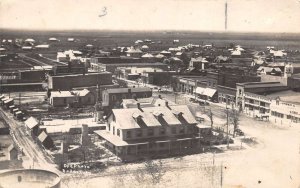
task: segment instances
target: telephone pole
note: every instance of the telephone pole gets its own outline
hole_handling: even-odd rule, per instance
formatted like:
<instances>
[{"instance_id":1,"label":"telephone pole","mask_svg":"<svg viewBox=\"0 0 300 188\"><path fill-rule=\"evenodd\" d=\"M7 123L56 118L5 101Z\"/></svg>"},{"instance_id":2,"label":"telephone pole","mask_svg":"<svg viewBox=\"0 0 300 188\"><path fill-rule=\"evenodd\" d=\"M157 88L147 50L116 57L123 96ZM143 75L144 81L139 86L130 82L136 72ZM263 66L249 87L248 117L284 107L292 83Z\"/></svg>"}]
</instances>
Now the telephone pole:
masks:
<instances>
[{"instance_id":1,"label":"telephone pole","mask_svg":"<svg viewBox=\"0 0 300 188\"><path fill-rule=\"evenodd\" d=\"M227 148L229 148L229 121L228 108L226 108L227 120Z\"/></svg>"}]
</instances>

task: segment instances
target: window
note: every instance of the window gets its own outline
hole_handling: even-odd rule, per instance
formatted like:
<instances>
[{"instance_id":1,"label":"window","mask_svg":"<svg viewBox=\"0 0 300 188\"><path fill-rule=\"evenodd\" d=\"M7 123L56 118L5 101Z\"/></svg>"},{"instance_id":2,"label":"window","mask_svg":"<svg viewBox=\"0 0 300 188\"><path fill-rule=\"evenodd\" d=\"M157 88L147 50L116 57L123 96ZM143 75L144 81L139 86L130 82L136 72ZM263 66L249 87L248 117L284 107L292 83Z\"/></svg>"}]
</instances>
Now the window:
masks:
<instances>
[{"instance_id":1,"label":"window","mask_svg":"<svg viewBox=\"0 0 300 188\"><path fill-rule=\"evenodd\" d=\"M147 98L148 96L146 92L144 95L144 98Z\"/></svg>"},{"instance_id":2,"label":"window","mask_svg":"<svg viewBox=\"0 0 300 188\"><path fill-rule=\"evenodd\" d=\"M177 127L172 127L171 130L172 134L176 134L177 133L176 128Z\"/></svg>"},{"instance_id":3,"label":"window","mask_svg":"<svg viewBox=\"0 0 300 188\"><path fill-rule=\"evenodd\" d=\"M108 131L110 131L110 124L108 124Z\"/></svg>"},{"instance_id":4,"label":"window","mask_svg":"<svg viewBox=\"0 0 300 188\"><path fill-rule=\"evenodd\" d=\"M243 94L242 93L242 90L240 88L239 90L239 95Z\"/></svg>"},{"instance_id":5,"label":"window","mask_svg":"<svg viewBox=\"0 0 300 188\"><path fill-rule=\"evenodd\" d=\"M159 144L160 147L164 147L165 145L166 144L162 142L160 143Z\"/></svg>"},{"instance_id":6,"label":"window","mask_svg":"<svg viewBox=\"0 0 300 188\"><path fill-rule=\"evenodd\" d=\"M182 134L186 131L184 131L184 127L180 127L179 132L181 134Z\"/></svg>"},{"instance_id":7,"label":"window","mask_svg":"<svg viewBox=\"0 0 300 188\"><path fill-rule=\"evenodd\" d=\"M120 136L120 129L117 129L117 136Z\"/></svg>"},{"instance_id":8,"label":"window","mask_svg":"<svg viewBox=\"0 0 300 188\"><path fill-rule=\"evenodd\" d=\"M131 138L131 131L127 131L127 138Z\"/></svg>"},{"instance_id":9,"label":"window","mask_svg":"<svg viewBox=\"0 0 300 188\"><path fill-rule=\"evenodd\" d=\"M115 127L113 125L113 135L115 135Z\"/></svg>"},{"instance_id":10,"label":"window","mask_svg":"<svg viewBox=\"0 0 300 188\"><path fill-rule=\"evenodd\" d=\"M136 133L136 137L142 137L142 130L137 130Z\"/></svg>"},{"instance_id":11,"label":"window","mask_svg":"<svg viewBox=\"0 0 300 188\"><path fill-rule=\"evenodd\" d=\"M165 135L166 131L165 128L160 128L160 135Z\"/></svg>"},{"instance_id":12,"label":"window","mask_svg":"<svg viewBox=\"0 0 300 188\"><path fill-rule=\"evenodd\" d=\"M65 97L63 101L64 103L65 105L67 103L67 99Z\"/></svg>"},{"instance_id":13,"label":"window","mask_svg":"<svg viewBox=\"0 0 300 188\"><path fill-rule=\"evenodd\" d=\"M112 101L116 101L116 96L114 95L112 95Z\"/></svg>"},{"instance_id":14,"label":"window","mask_svg":"<svg viewBox=\"0 0 300 188\"><path fill-rule=\"evenodd\" d=\"M153 136L154 134L154 130L152 129L148 129L148 136Z\"/></svg>"}]
</instances>

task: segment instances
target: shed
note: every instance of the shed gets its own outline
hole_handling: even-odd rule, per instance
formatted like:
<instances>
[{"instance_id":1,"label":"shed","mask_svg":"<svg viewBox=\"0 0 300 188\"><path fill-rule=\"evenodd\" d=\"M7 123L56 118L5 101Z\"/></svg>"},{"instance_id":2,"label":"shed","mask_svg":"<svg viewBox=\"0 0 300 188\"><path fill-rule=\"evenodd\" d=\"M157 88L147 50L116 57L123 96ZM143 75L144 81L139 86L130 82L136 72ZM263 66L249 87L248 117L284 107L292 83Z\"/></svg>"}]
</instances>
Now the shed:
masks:
<instances>
[{"instance_id":1,"label":"shed","mask_svg":"<svg viewBox=\"0 0 300 188\"><path fill-rule=\"evenodd\" d=\"M11 144L8 148L8 160L17 160L18 158L18 149L13 145L15 144Z\"/></svg>"},{"instance_id":2,"label":"shed","mask_svg":"<svg viewBox=\"0 0 300 188\"><path fill-rule=\"evenodd\" d=\"M38 139L43 146L47 149L50 149L54 147L54 145L53 141L45 131L44 131L40 133L38 137Z\"/></svg>"},{"instance_id":3,"label":"shed","mask_svg":"<svg viewBox=\"0 0 300 188\"><path fill-rule=\"evenodd\" d=\"M38 134L39 127L39 123L38 120L33 117L28 118L25 122L25 124L29 130L30 130L33 135L37 136Z\"/></svg>"}]
</instances>

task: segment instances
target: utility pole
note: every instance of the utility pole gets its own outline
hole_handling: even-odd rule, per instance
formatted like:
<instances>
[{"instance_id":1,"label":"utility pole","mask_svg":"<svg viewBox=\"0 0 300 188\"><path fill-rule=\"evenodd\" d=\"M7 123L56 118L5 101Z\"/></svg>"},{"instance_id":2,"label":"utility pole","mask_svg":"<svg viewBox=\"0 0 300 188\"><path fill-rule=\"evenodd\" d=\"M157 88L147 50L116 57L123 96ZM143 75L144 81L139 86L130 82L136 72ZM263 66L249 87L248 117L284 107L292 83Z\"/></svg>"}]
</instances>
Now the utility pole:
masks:
<instances>
[{"instance_id":1,"label":"utility pole","mask_svg":"<svg viewBox=\"0 0 300 188\"><path fill-rule=\"evenodd\" d=\"M21 105L21 93L19 93L19 108Z\"/></svg>"},{"instance_id":2,"label":"utility pole","mask_svg":"<svg viewBox=\"0 0 300 188\"><path fill-rule=\"evenodd\" d=\"M229 121L228 108L226 108L227 120L227 148L229 148Z\"/></svg>"},{"instance_id":3,"label":"utility pole","mask_svg":"<svg viewBox=\"0 0 300 188\"><path fill-rule=\"evenodd\" d=\"M223 187L223 161L221 164L221 178L220 182L221 188Z\"/></svg>"}]
</instances>

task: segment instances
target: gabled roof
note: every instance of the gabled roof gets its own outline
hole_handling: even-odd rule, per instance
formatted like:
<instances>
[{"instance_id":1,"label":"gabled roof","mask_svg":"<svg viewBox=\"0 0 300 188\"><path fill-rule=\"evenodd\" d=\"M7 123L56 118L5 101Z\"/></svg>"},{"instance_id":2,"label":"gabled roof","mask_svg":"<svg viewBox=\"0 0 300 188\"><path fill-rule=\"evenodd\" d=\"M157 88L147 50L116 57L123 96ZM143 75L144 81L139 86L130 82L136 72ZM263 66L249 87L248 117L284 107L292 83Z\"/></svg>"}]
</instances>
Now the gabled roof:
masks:
<instances>
[{"instance_id":1,"label":"gabled roof","mask_svg":"<svg viewBox=\"0 0 300 188\"><path fill-rule=\"evenodd\" d=\"M44 142L47 138L48 136L45 131L44 131L40 133L38 137L39 141Z\"/></svg>"},{"instance_id":2,"label":"gabled roof","mask_svg":"<svg viewBox=\"0 0 300 188\"><path fill-rule=\"evenodd\" d=\"M158 54L154 57L158 58L162 58L165 57L165 56L161 54Z\"/></svg>"},{"instance_id":3,"label":"gabled roof","mask_svg":"<svg viewBox=\"0 0 300 188\"><path fill-rule=\"evenodd\" d=\"M12 151L13 150L17 150L17 149L14 144L11 144L8 148L8 152Z\"/></svg>"},{"instance_id":4,"label":"gabled roof","mask_svg":"<svg viewBox=\"0 0 300 188\"><path fill-rule=\"evenodd\" d=\"M141 110L137 108L119 109L113 109L112 111L114 115L116 120L116 124L117 128L124 129L132 129L141 128L141 127L137 122L134 117L140 117L143 121L147 127L156 127L163 126L157 118L157 114L158 115L162 114L162 118L168 123L168 126L177 125L181 125L182 123L174 113L175 111L182 115L186 122L190 124L195 124L197 123L194 117L186 105L177 105L176 106L172 106L166 107L168 106L148 107L142 107L142 110Z\"/></svg>"},{"instance_id":5,"label":"gabled roof","mask_svg":"<svg viewBox=\"0 0 300 188\"><path fill-rule=\"evenodd\" d=\"M152 54L148 53L145 54L140 57L145 58L153 58L154 56Z\"/></svg>"},{"instance_id":6,"label":"gabled roof","mask_svg":"<svg viewBox=\"0 0 300 188\"><path fill-rule=\"evenodd\" d=\"M25 125L30 129L32 129L40 123L33 117L31 117L29 118L25 121Z\"/></svg>"}]
</instances>

